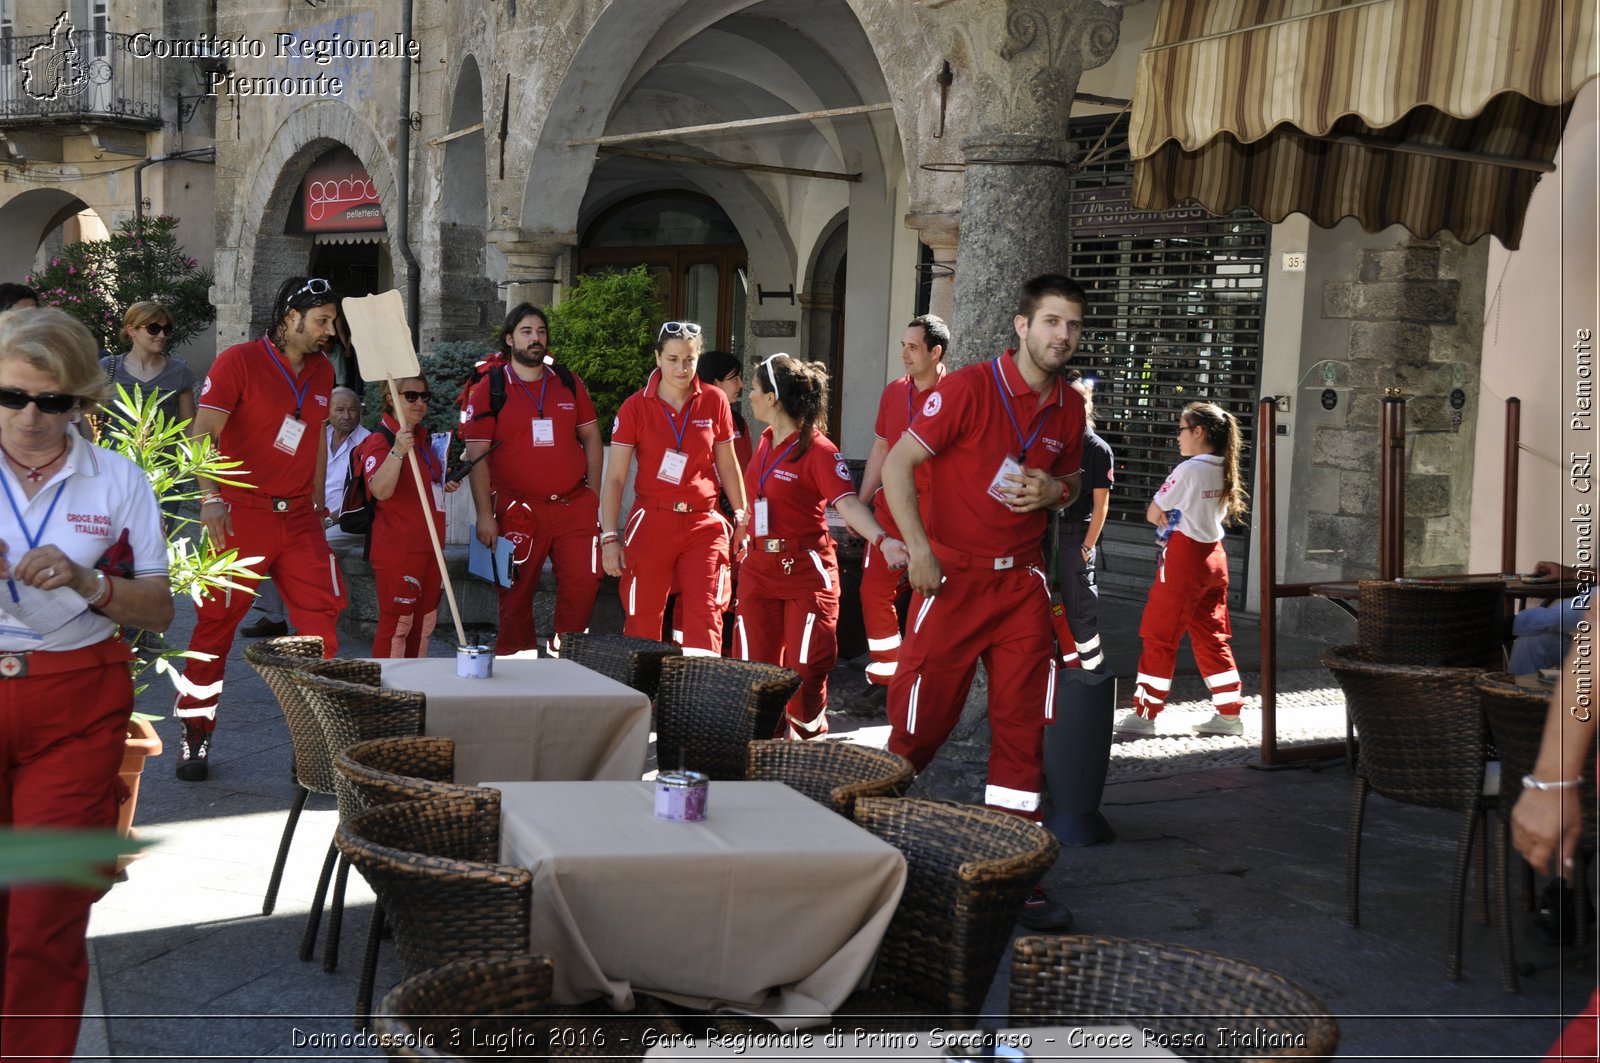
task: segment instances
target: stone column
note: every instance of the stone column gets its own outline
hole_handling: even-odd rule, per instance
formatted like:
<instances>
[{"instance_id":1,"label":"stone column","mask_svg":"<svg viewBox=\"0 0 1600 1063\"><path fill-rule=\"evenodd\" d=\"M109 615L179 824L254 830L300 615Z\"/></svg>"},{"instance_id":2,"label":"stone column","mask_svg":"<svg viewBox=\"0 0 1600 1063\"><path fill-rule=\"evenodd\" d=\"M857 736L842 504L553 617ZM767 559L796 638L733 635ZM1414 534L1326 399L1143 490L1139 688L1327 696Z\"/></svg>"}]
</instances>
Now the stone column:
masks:
<instances>
[{"instance_id":1,"label":"stone column","mask_svg":"<svg viewBox=\"0 0 1600 1063\"><path fill-rule=\"evenodd\" d=\"M906 224L918 231L920 241L931 250L933 259L929 312L949 322L953 319L956 296L955 267L958 255L960 217L954 214L911 214L906 217Z\"/></svg>"},{"instance_id":2,"label":"stone column","mask_svg":"<svg viewBox=\"0 0 1600 1063\"><path fill-rule=\"evenodd\" d=\"M993 0L985 5L959 4L976 71L974 132L961 142L965 172L955 284L952 367L981 360L1016 342L1013 324L1019 283L1040 273L1066 270L1070 149L1065 136L1072 102L1082 71L1107 62L1119 41L1122 5L1112 0Z\"/></svg>"},{"instance_id":3,"label":"stone column","mask_svg":"<svg viewBox=\"0 0 1600 1063\"><path fill-rule=\"evenodd\" d=\"M508 228L491 231L490 238L506 258L505 305L507 309L524 301L538 306L548 306L553 302L561 256L570 248L571 242L552 241L548 237L536 238L525 230Z\"/></svg>"}]
</instances>

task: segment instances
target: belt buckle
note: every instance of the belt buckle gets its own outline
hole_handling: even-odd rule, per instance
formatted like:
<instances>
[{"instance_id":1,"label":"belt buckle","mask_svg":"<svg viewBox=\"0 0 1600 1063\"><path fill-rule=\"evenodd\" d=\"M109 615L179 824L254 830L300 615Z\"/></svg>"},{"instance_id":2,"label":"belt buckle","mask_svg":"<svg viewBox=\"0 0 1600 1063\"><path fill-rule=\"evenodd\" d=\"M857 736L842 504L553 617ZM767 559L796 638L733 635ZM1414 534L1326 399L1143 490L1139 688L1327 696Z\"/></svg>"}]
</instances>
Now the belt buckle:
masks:
<instances>
[{"instance_id":1,"label":"belt buckle","mask_svg":"<svg viewBox=\"0 0 1600 1063\"><path fill-rule=\"evenodd\" d=\"M0 678L7 679L25 676L28 671L27 653L9 653L0 655Z\"/></svg>"},{"instance_id":2,"label":"belt buckle","mask_svg":"<svg viewBox=\"0 0 1600 1063\"><path fill-rule=\"evenodd\" d=\"M993 558L993 567L995 571L1009 570L1013 568L1015 560L1013 556Z\"/></svg>"},{"instance_id":3,"label":"belt buckle","mask_svg":"<svg viewBox=\"0 0 1600 1063\"><path fill-rule=\"evenodd\" d=\"M279 513L287 512L290 508L290 500L283 498L272 498L272 511Z\"/></svg>"},{"instance_id":4,"label":"belt buckle","mask_svg":"<svg viewBox=\"0 0 1600 1063\"><path fill-rule=\"evenodd\" d=\"M769 538L763 541L763 550L768 553L780 553L783 549L783 541Z\"/></svg>"},{"instance_id":5,"label":"belt buckle","mask_svg":"<svg viewBox=\"0 0 1600 1063\"><path fill-rule=\"evenodd\" d=\"M690 508L687 503L680 501L673 503L672 508L674 512L685 513L690 512Z\"/></svg>"}]
</instances>

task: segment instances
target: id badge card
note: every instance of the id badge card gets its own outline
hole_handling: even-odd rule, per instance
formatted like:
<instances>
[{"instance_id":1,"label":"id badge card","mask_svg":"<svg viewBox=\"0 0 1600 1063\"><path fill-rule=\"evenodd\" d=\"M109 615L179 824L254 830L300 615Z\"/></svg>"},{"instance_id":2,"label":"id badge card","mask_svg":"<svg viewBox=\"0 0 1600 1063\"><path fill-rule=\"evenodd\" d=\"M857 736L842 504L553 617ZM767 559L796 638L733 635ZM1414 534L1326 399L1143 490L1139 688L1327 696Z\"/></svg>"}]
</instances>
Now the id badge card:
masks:
<instances>
[{"instance_id":1,"label":"id badge card","mask_svg":"<svg viewBox=\"0 0 1600 1063\"><path fill-rule=\"evenodd\" d=\"M445 496L442 484L436 481L431 481L430 484L434 508L438 512L445 512Z\"/></svg>"},{"instance_id":2,"label":"id badge card","mask_svg":"<svg viewBox=\"0 0 1600 1063\"><path fill-rule=\"evenodd\" d=\"M662 461L657 474L658 479L674 485L681 484L687 461L686 453L674 450L668 450L663 454Z\"/></svg>"},{"instance_id":3,"label":"id badge card","mask_svg":"<svg viewBox=\"0 0 1600 1063\"><path fill-rule=\"evenodd\" d=\"M537 418L532 421L532 446L537 447L553 447L555 443L555 438L552 418Z\"/></svg>"},{"instance_id":4,"label":"id badge card","mask_svg":"<svg viewBox=\"0 0 1600 1063\"><path fill-rule=\"evenodd\" d=\"M1010 505L1012 500L1008 492L1014 491L1018 484L1010 482L1009 477L1022 477L1023 467L1012 457L1008 455L1001 464L988 489L989 495L1004 504Z\"/></svg>"},{"instance_id":5,"label":"id badge card","mask_svg":"<svg viewBox=\"0 0 1600 1063\"><path fill-rule=\"evenodd\" d=\"M769 537L769 519L768 502L765 498L755 499L753 510L753 534L759 537Z\"/></svg>"},{"instance_id":6,"label":"id badge card","mask_svg":"<svg viewBox=\"0 0 1600 1063\"><path fill-rule=\"evenodd\" d=\"M289 455L295 454L305 433L306 424L292 415L285 415L284 419L273 443L274 448Z\"/></svg>"}]
</instances>

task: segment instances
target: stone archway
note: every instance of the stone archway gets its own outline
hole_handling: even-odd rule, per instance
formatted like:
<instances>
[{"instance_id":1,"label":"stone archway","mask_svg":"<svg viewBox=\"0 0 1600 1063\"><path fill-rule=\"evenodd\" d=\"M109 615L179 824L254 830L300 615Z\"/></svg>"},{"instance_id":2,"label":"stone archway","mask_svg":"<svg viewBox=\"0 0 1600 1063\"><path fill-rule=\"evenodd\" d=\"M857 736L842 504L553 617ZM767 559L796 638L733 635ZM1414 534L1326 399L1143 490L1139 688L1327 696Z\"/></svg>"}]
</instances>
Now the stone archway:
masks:
<instances>
[{"instance_id":1,"label":"stone archway","mask_svg":"<svg viewBox=\"0 0 1600 1063\"><path fill-rule=\"evenodd\" d=\"M8 234L8 239L0 243L0 280L19 282L33 269L38 250L52 234L75 215L93 208L70 192L54 188L37 188L21 193L0 207L0 230Z\"/></svg>"},{"instance_id":2,"label":"stone archway","mask_svg":"<svg viewBox=\"0 0 1600 1063\"><path fill-rule=\"evenodd\" d=\"M478 63L472 55L463 57L449 111L448 129L455 132L477 126L476 131L452 137L445 145L440 187L445 190L438 215L438 291L426 308L438 315L433 328L427 330L443 340L482 339L490 332L500 301L493 282L488 277L485 258L488 211L486 143L482 127L484 119L484 90Z\"/></svg>"}]
</instances>

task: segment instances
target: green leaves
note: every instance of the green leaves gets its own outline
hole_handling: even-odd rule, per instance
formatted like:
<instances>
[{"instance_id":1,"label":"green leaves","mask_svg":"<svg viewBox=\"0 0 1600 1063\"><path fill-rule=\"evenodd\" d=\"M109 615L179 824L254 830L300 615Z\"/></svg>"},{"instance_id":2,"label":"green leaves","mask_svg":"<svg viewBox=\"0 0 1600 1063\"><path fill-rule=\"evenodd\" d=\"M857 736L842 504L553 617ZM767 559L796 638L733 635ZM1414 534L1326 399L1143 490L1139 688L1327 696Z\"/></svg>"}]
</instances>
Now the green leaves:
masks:
<instances>
[{"instance_id":1,"label":"green leaves","mask_svg":"<svg viewBox=\"0 0 1600 1063\"><path fill-rule=\"evenodd\" d=\"M550 315L550 347L556 358L583 379L593 399L603 434L607 439L618 408L627 396L642 387L654 366L653 343L663 310L656 283L644 265L627 271L584 275Z\"/></svg>"},{"instance_id":2,"label":"green leaves","mask_svg":"<svg viewBox=\"0 0 1600 1063\"><path fill-rule=\"evenodd\" d=\"M103 889L108 885L107 866L114 863L118 856L136 852L145 847L147 843L117 835L114 831L84 830L39 830L11 830L0 832L0 888L43 882L70 884L92 889Z\"/></svg>"}]
</instances>

